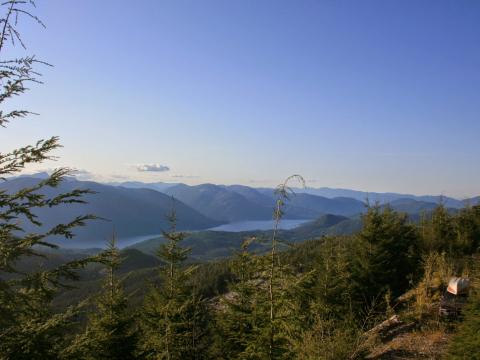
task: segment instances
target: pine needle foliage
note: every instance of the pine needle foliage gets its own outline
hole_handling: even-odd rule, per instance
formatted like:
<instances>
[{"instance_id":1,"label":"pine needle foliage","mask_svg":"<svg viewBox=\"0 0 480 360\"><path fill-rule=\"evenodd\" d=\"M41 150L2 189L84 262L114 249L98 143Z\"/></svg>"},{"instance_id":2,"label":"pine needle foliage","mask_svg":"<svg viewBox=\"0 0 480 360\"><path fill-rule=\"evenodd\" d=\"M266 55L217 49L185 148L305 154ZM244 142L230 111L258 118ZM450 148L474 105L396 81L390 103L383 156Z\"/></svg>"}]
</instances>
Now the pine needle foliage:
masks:
<instances>
[{"instance_id":1,"label":"pine needle foliage","mask_svg":"<svg viewBox=\"0 0 480 360\"><path fill-rule=\"evenodd\" d=\"M65 342L64 333L78 309L69 307L65 312L53 314L49 304L59 289L65 287L65 280L74 280L78 278L75 270L83 267L93 259L88 259L70 262L50 270L39 270L23 274L15 265L22 259L44 256L41 250L46 248L53 249L58 247L50 241L52 237L73 238L74 229L85 224L87 220L94 219L93 215L80 216L65 224L59 224L49 229L43 230L41 221L36 214L38 208L47 208L83 202L81 198L89 190L76 190L48 198L41 190L57 187L70 171L64 167L56 170L47 178L29 187L12 193L0 188L0 359L54 359L58 357ZM8 46L25 45L17 26L26 17L44 26L42 22L29 11L34 1L9 0L0 5L0 10L4 14L0 20L0 106L0 127L4 128L12 121L34 113L23 109L4 111L9 106L8 101L25 93L31 83L40 83L40 73L34 68L38 65L49 65L31 56L10 59L6 57ZM29 145L5 152L0 149L0 182L8 181L9 176L17 175L28 166L56 159L51 153L60 147L59 140L56 136L45 140L40 140L34 145ZM23 231L26 223L36 226L39 231L30 233Z\"/></svg>"},{"instance_id":2,"label":"pine needle foliage","mask_svg":"<svg viewBox=\"0 0 480 360\"><path fill-rule=\"evenodd\" d=\"M107 248L99 256L99 261L105 265L106 275L102 291L95 301L94 309L89 317L86 329L69 348L67 352L69 358L91 360L100 358L107 360L122 359L127 360L136 358L138 334L134 318L135 314L129 307L128 298L124 293L121 283L116 276L116 272L121 262L121 256L115 242L115 236L112 236Z\"/></svg>"},{"instance_id":3,"label":"pine needle foliage","mask_svg":"<svg viewBox=\"0 0 480 360\"><path fill-rule=\"evenodd\" d=\"M450 256L457 257L480 251L480 206L467 206L461 209L455 214L450 213L448 208L440 204L430 215L424 215L422 219L420 228L422 237L422 241L425 253L434 252L444 252Z\"/></svg>"},{"instance_id":4,"label":"pine needle foliage","mask_svg":"<svg viewBox=\"0 0 480 360\"><path fill-rule=\"evenodd\" d=\"M352 242L347 238L328 237L323 239L322 244L317 255L318 261L315 265L315 284L313 289L314 293L314 303L312 306L317 314L321 314L323 319L339 319L343 321L351 321L353 316L352 309L352 292L349 254L352 248Z\"/></svg>"},{"instance_id":5,"label":"pine needle foliage","mask_svg":"<svg viewBox=\"0 0 480 360\"><path fill-rule=\"evenodd\" d=\"M422 219L421 227L423 243L425 248L425 252L436 252L440 253L445 252L452 255L457 252L456 245L456 231L454 217L450 215L447 208L442 204L441 204L435 208L432 213Z\"/></svg>"},{"instance_id":6,"label":"pine needle foliage","mask_svg":"<svg viewBox=\"0 0 480 360\"><path fill-rule=\"evenodd\" d=\"M456 245L459 253L464 254L480 253L480 205L470 207L470 206L460 210L456 218L456 230L457 238Z\"/></svg>"},{"instance_id":7,"label":"pine needle foliage","mask_svg":"<svg viewBox=\"0 0 480 360\"><path fill-rule=\"evenodd\" d=\"M362 218L363 224L362 230L357 235L351 262L352 296L356 309L362 308L367 309L384 297L389 289L393 297L397 297L406 291L419 265L418 236L415 226L409 223L406 215L395 212L388 207L382 207L378 204L368 208Z\"/></svg>"},{"instance_id":8,"label":"pine needle foliage","mask_svg":"<svg viewBox=\"0 0 480 360\"><path fill-rule=\"evenodd\" d=\"M217 314L217 326L220 334L219 338L220 342L219 351L222 358L236 359L249 358L245 352L249 345L255 341L256 334L255 330L258 323L261 319L258 315L256 304L256 295L259 284L262 280L256 271L258 258L248 251L248 247L256 238L246 238L242 243L241 250L237 252L232 262L232 271L235 277L234 281L229 284L229 292L221 297L220 305Z\"/></svg>"},{"instance_id":9,"label":"pine needle foliage","mask_svg":"<svg viewBox=\"0 0 480 360\"><path fill-rule=\"evenodd\" d=\"M294 354L294 348L302 329L306 324L309 300L312 277L312 273L299 274L288 264L281 262L279 251L279 225L284 213L286 205L292 192L288 185L290 181L296 179L303 183L303 179L298 174L290 177L277 188L273 220L274 224L269 253L261 256L249 253L247 247L256 239L248 239L243 243L241 251L237 254L234 271L237 279L230 287L230 299L226 296L221 300L224 308L220 310L220 319L219 323L224 336L222 340L224 357L235 359L290 359Z\"/></svg>"},{"instance_id":10,"label":"pine needle foliage","mask_svg":"<svg viewBox=\"0 0 480 360\"><path fill-rule=\"evenodd\" d=\"M160 269L160 277L163 284L159 287L153 287L146 297L143 308L142 325L144 337L142 344L143 355L148 359L203 359L207 353L205 345L206 323L206 317L208 312L205 301L199 296L191 285L192 274L195 270L195 266L184 266L191 249L182 247L181 242L185 239L186 233L176 231L177 217L174 209L168 218L171 226L170 231L163 231L165 242L160 247L157 254L164 264Z\"/></svg>"}]
</instances>

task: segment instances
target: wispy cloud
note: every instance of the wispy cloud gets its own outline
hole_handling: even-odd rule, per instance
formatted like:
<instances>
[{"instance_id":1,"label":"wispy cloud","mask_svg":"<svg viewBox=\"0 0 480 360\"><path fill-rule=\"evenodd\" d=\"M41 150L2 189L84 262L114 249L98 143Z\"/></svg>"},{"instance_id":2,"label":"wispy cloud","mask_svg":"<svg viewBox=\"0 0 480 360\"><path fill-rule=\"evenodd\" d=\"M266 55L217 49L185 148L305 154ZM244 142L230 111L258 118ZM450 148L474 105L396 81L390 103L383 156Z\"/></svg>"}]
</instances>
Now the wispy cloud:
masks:
<instances>
[{"instance_id":1,"label":"wispy cloud","mask_svg":"<svg viewBox=\"0 0 480 360\"><path fill-rule=\"evenodd\" d=\"M140 172L167 172L171 169L168 166L156 163L151 163L153 164L139 164L135 165L135 168Z\"/></svg>"}]
</instances>

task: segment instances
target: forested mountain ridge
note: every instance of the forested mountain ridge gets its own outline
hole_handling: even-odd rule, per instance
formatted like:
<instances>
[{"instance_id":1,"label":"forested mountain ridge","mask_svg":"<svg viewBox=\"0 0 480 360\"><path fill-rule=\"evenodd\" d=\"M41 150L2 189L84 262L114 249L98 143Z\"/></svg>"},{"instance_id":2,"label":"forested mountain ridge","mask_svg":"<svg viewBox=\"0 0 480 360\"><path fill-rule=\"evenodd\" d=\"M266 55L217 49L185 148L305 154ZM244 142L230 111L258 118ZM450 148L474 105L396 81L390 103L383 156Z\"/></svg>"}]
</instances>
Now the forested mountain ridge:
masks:
<instances>
[{"instance_id":1,"label":"forested mountain ridge","mask_svg":"<svg viewBox=\"0 0 480 360\"><path fill-rule=\"evenodd\" d=\"M141 188L150 189L158 191L163 192L167 189L174 186L178 185L180 184L175 183L153 182L146 183L138 181L125 181L123 182L107 182L106 185L119 186L127 188Z\"/></svg>"},{"instance_id":2,"label":"forested mountain ridge","mask_svg":"<svg viewBox=\"0 0 480 360\"><path fill-rule=\"evenodd\" d=\"M370 192L346 189L337 189L324 187L318 188L308 187L304 189L298 188L294 190L298 192L303 192L315 195L324 196L329 198L344 197L353 198L364 202L368 200L371 204L377 202L383 204L388 203L400 199L410 199L418 201L422 201L436 204L443 203L446 207L459 208L463 206L462 200L456 199L451 197L440 195L417 195L407 194L388 192L384 193L374 192Z\"/></svg>"},{"instance_id":3,"label":"forested mountain ridge","mask_svg":"<svg viewBox=\"0 0 480 360\"><path fill-rule=\"evenodd\" d=\"M174 205L180 217L178 225L179 229L206 229L220 224L220 222L209 218L186 205L180 201L173 202L171 197L157 191L143 188L133 189L106 185L94 182L80 181L70 179L63 182L56 188L48 188L41 191L41 193L50 196L78 189L89 189L95 193L85 195L86 204L75 204L63 205L50 209L37 209L35 212L43 224L44 229L51 227L58 222L66 221L84 213L93 213L102 219L92 221L89 227L77 229L75 241L68 241L56 239L58 243L68 247L85 248L104 245L106 240L114 231L120 239L127 237L159 233L168 226L165 216ZM33 177L19 177L0 183L0 190L5 190L9 193L14 193L25 187L36 185L40 180ZM37 227L26 222L25 227L27 231L38 231Z\"/></svg>"},{"instance_id":4,"label":"forested mountain ridge","mask_svg":"<svg viewBox=\"0 0 480 360\"><path fill-rule=\"evenodd\" d=\"M212 184L206 184L195 186L190 186L182 184L166 189L165 193L176 198L201 212L220 221L229 222L248 220L263 220L271 218L272 208L260 206L256 203L235 192L227 190L223 187Z\"/></svg>"},{"instance_id":5,"label":"forested mountain ridge","mask_svg":"<svg viewBox=\"0 0 480 360\"><path fill-rule=\"evenodd\" d=\"M86 204L74 204L68 208L63 206L50 212L39 210L39 215L45 226L51 225L58 219L62 220L84 212L93 213L106 220L97 220L88 227L77 231L76 242L61 242L65 246L81 248L100 247L104 244L104 239L115 229L119 239L139 237L160 233L167 226L165 216L173 205L172 195L175 199L175 206L179 214L179 229L199 231L212 228L220 224L245 220L271 220L274 200L274 189L262 190L240 185L225 186L210 184L191 186L180 184L169 186L161 186L163 192L143 187L138 183L131 187L115 186L89 181L80 181L70 176L56 189L47 189L46 194L51 195L79 188L89 189L97 193L85 196ZM338 197L332 199L300 192L291 195L285 214L285 219L317 219L324 215L334 215L355 218L366 209L365 203L351 198ZM422 212L430 212L438 204L407 198L400 198L388 203L393 209L410 214L414 218L419 219ZM10 193L17 191L23 187L32 185L45 178L49 174L38 174L31 176L22 176L10 179L0 185L0 189L4 189ZM346 221L329 230L328 234L348 234L359 228L358 221ZM477 203L478 199L471 199L463 204Z\"/></svg>"},{"instance_id":6,"label":"forested mountain ridge","mask_svg":"<svg viewBox=\"0 0 480 360\"><path fill-rule=\"evenodd\" d=\"M258 189L241 185L232 185L226 186L210 184L205 184L192 186L180 184L168 188L164 192L175 197L210 217L215 219L231 221L252 220L266 220L271 219L272 203L274 196L274 189L266 188ZM366 207L366 198L362 201L348 197L336 197L330 198L309 193L307 189L293 189L296 193L292 195L285 214L285 219L313 219L325 214L330 214L350 217L364 212ZM381 204L390 204L392 208L411 214L418 214L423 211L429 211L437 206L440 198L427 196L418 198L397 196L394 200ZM452 199L449 203L454 203L456 208L463 207L463 202ZM432 201L420 200L420 198L431 199ZM374 204L375 200L368 199Z\"/></svg>"},{"instance_id":7,"label":"forested mountain ridge","mask_svg":"<svg viewBox=\"0 0 480 360\"><path fill-rule=\"evenodd\" d=\"M357 190L322 187L317 188L313 187L307 187L305 188L294 188L295 193L304 193L314 195L331 199L336 198L348 198L357 200L364 203L368 200L372 204L377 202L382 204L389 203L396 200L403 199L410 199L423 202L436 204L443 203L445 206L453 208L462 208L466 202L471 202L480 201L479 198L466 199L462 200L457 198L441 195L418 195L389 192L382 193L378 192L370 192ZM218 185L239 193L249 199L249 193L254 196L250 200L255 200L257 193L263 194L270 198L275 188L261 187L252 187L244 185ZM153 183L131 182L108 183L115 186L136 187L142 187L154 189L160 191L170 188L177 185L186 185L177 183Z\"/></svg>"}]
</instances>

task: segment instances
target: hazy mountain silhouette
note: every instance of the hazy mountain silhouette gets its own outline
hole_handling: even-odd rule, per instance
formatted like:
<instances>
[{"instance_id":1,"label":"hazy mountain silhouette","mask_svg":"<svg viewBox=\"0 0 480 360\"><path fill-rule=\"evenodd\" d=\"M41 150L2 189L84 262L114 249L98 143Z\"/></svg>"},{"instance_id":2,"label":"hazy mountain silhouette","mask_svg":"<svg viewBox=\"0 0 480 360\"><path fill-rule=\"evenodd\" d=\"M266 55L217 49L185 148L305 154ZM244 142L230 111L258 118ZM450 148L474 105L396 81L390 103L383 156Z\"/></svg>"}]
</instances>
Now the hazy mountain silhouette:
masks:
<instances>
[{"instance_id":1,"label":"hazy mountain silhouette","mask_svg":"<svg viewBox=\"0 0 480 360\"><path fill-rule=\"evenodd\" d=\"M168 227L165 216L171 211L172 203L171 196L175 197L179 229L190 230L201 230L210 228L223 223L254 220L271 220L275 201L273 188L256 188L240 185L222 185L206 184L191 186L183 184L128 182L110 185L87 181L78 181L73 178L67 178L58 189L46 189L47 194L52 196L60 192L67 192L77 188L89 188L97 193L84 197L89 203L84 205L78 204L49 209L41 209L38 214L44 225L43 230L61 222L66 222L81 214L91 213L111 221L91 221L88 226L77 231L78 236L74 240L60 243L73 247L83 247L102 246L106 238L111 235L114 228L119 239L155 234ZM290 197L285 209L285 219L318 219L313 231L309 222L297 229L306 233L312 230L310 235L350 233L358 227L359 219L358 215L366 209L364 202L358 199L364 193L350 190L322 189L295 189L296 193ZM407 213L414 217L424 211L429 212L439 204L441 198L433 196L411 196L391 193L387 194L378 194L377 201L383 200L395 210ZM0 188L12 192L34 184L47 176L44 172L35 175L17 177L0 184ZM443 197L443 201L449 208L458 208L458 202L463 206L468 204L473 205L480 202L480 197L461 201ZM331 198L312 194L312 192L326 194L330 196L337 194L351 194L358 198L342 197ZM328 227L328 231L318 222L338 219L346 218ZM33 226L27 225L27 231L40 231ZM373 202L372 196L368 199Z\"/></svg>"},{"instance_id":2,"label":"hazy mountain silhouette","mask_svg":"<svg viewBox=\"0 0 480 360\"><path fill-rule=\"evenodd\" d=\"M107 185L118 186L129 188L133 188L137 189L139 188L150 189L162 192L169 188L173 186L178 185L178 183L171 183L159 182L147 183L136 181L126 181L124 182L111 182L107 183Z\"/></svg>"},{"instance_id":3,"label":"hazy mountain silhouette","mask_svg":"<svg viewBox=\"0 0 480 360\"><path fill-rule=\"evenodd\" d=\"M74 247L104 246L105 239L111 236L113 229L121 241L121 238L159 233L163 229L168 229L166 215L172 210L172 199L168 195L149 189L134 189L68 179L54 189L47 189L42 192L49 196L53 196L61 192L66 192L80 188L85 189L87 188L97 193L85 196L86 204L71 204L67 206L60 206L49 209L43 208L39 210L37 214L44 226L40 229L25 222L26 231L43 231L59 223L69 222L76 216L88 213L110 220L108 221L97 220L89 222L88 226L80 228L76 231L77 236L72 240L56 240L63 245ZM180 201L175 201L175 207L178 217L178 229L206 229L220 224L219 222L211 219L191 208ZM0 183L0 190L4 189L11 193L38 183L39 179L28 177L20 177Z\"/></svg>"},{"instance_id":4,"label":"hazy mountain silhouette","mask_svg":"<svg viewBox=\"0 0 480 360\"><path fill-rule=\"evenodd\" d=\"M295 189L296 192L312 194L329 198L344 197L352 198L364 202L368 199L371 204L378 202L383 204L386 203L401 199L412 199L417 201L430 202L436 204L442 203L448 207L459 208L463 206L462 201L454 198L438 195L439 196L431 195L422 195L420 196L416 195L387 192L388 193L369 192L346 189L337 189L325 187L315 188Z\"/></svg>"},{"instance_id":5,"label":"hazy mountain silhouette","mask_svg":"<svg viewBox=\"0 0 480 360\"><path fill-rule=\"evenodd\" d=\"M271 219L275 201L273 190L261 192L253 188L239 185L227 186L208 184L193 186L182 184L168 188L165 193L171 195L209 217L217 220L229 222L251 220L266 220ZM327 213L342 215L353 215L363 211L365 207L363 203L355 199L343 198L332 199L308 194L300 194L292 195L286 207L285 219L312 219Z\"/></svg>"},{"instance_id":6,"label":"hazy mountain silhouette","mask_svg":"<svg viewBox=\"0 0 480 360\"><path fill-rule=\"evenodd\" d=\"M170 188L166 189L165 193L174 197L209 217L219 221L230 222L248 220L255 220L272 219L273 202L270 206L257 203L241 195L222 186L210 184L205 184L194 186L189 186L184 184L180 184Z\"/></svg>"},{"instance_id":7,"label":"hazy mountain silhouette","mask_svg":"<svg viewBox=\"0 0 480 360\"><path fill-rule=\"evenodd\" d=\"M466 199L462 201L465 206L470 206L479 205L480 203L480 196L479 196L471 198L467 199Z\"/></svg>"}]
</instances>

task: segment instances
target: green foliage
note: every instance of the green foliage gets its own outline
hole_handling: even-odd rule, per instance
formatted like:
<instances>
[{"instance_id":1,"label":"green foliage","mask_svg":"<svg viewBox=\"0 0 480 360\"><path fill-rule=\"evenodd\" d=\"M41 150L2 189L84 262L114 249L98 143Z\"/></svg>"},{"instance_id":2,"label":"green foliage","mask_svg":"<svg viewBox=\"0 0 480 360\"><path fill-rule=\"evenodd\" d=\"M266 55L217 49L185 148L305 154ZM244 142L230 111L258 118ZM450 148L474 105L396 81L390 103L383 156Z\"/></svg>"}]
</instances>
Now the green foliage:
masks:
<instances>
[{"instance_id":1,"label":"green foliage","mask_svg":"<svg viewBox=\"0 0 480 360\"><path fill-rule=\"evenodd\" d=\"M314 291L314 306L317 314L321 314L325 318L330 318L346 320L352 318L352 293L351 278L349 256L351 249L351 242L346 238L337 238L331 237L324 239L322 245L319 249L317 260L315 265L316 275Z\"/></svg>"},{"instance_id":2,"label":"green foliage","mask_svg":"<svg viewBox=\"0 0 480 360\"><path fill-rule=\"evenodd\" d=\"M39 329L20 328L31 333L27 334L30 349L49 349L48 357L54 358L62 353L64 358L94 358L94 353L102 353L104 358L120 356L102 349L121 349L115 342L129 347L122 354L135 354L130 358L173 359L185 358L232 359L321 359L362 358L368 348L363 333L392 313L399 311L393 278L403 271L406 262L412 260L410 272L405 270L406 278L412 278L415 286L411 291L414 301L408 304L411 316L422 323L429 324L429 318L438 324L438 309L436 305L449 277L472 267L472 258L458 259L444 253L424 254L420 263L404 243L402 247L394 240L410 241L417 250L418 232L400 215L388 209L379 208L364 216L362 232L356 236L326 237L287 247L279 238L284 233L277 233L273 285L273 322L271 316L270 280L271 276L271 253L265 254L265 239L249 238L233 259L188 266L188 250L182 246L186 234L176 232L172 216L172 229L164 234L166 241L159 250L160 259L153 262L151 257L130 249L120 253L128 259L114 272L128 275L122 284L128 285L128 293L133 293L134 302L120 301L121 306L116 310L126 315L139 313L141 325L137 334L140 343L135 347L134 324L124 327L115 320L107 321L105 309L97 304L88 319L88 328L70 345L70 334L75 334L76 328L67 329L68 319L57 330L65 337L44 337ZM386 284L374 299L373 304L364 300L363 293L359 293L356 263L365 253L372 270L392 271L390 275L375 276ZM96 264L83 274L90 293L96 289L94 274L100 271ZM144 297L144 282L146 278L155 284L147 295L142 309L135 307ZM451 218L457 230L461 230L459 218L466 216L460 212ZM466 224L475 224L478 219L470 207ZM368 246L376 251L363 253L358 246ZM391 259L395 256L404 256L404 262L396 262ZM390 264L387 270L379 264L382 259ZM105 301L106 284L98 301ZM132 336L132 342L119 340L125 335ZM156 276L153 266L160 264L160 274ZM464 229L466 235L471 234L474 227ZM370 284L366 281L364 291L369 290ZM413 272L419 273L416 277L407 276ZM55 341L55 348L47 345Z\"/></svg>"},{"instance_id":3,"label":"green foliage","mask_svg":"<svg viewBox=\"0 0 480 360\"><path fill-rule=\"evenodd\" d=\"M363 333L363 329L359 328L357 324L350 321L331 318L324 318L323 315L318 315L312 327L302 334L297 353L297 359L302 360L326 360L349 359L359 359L364 358L365 354L360 347L361 343L361 336Z\"/></svg>"},{"instance_id":4,"label":"green foliage","mask_svg":"<svg viewBox=\"0 0 480 360\"><path fill-rule=\"evenodd\" d=\"M303 329L309 322L310 291L313 277L311 273L297 274L292 271L290 266L280 264L275 266L279 274L272 282L273 298L273 318L272 313L269 282L270 266L270 257L250 254L244 250L237 256L237 261L234 272L237 277L237 281L231 284L229 293L222 297L217 315L222 353L222 358L243 359L288 359L295 355L295 347Z\"/></svg>"},{"instance_id":5,"label":"green foliage","mask_svg":"<svg viewBox=\"0 0 480 360\"><path fill-rule=\"evenodd\" d=\"M234 259L232 269L237 281L232 281L229 287L230 292L222 297L217 314L217 325L219 333L219 339L220 345L218 351L222 358L238 359L247 358L246 350L250 344L254 343L256 334L255 331L260 319L256 307L256 294L258 285L261 280L256 271L257 267L255 263L259 260L251 255L248 251L248 247L255 238L249 238L243 242L241 250Z\"/></svg>"},{"instance_id":6,"label":"green foliage","mask_svg":"<svg viewBox=\"0 0 480 360\"><path fill-rule=\"evenodd\" d=\"M450 341L450 345L445 359L450 360L460 360L467 359L476 360L480 359L480 291L477 290L475 294L472 294L468 305L463 312L464 320L459 327L457 332Z\"/></svg>"},{"instance_id":7,"label":"green foliage","mask_svg":"<svg viewBox=\"0 0 480 360\"><path fill-rule=\"evenodd\" d=\"M72 307L61 313L54 314L51 308L51 301L56 293L65 286L64 281L77 279L76 269L84 267L91 259L73 261L48 270L36 269L26 274L18 270L17 265L20 260L43 256L40 250L46 248L55 249L56 245L50 242L51 237L72 238L76 227L85 225L86 221L95 217L91 215L80 216L65 224L58 224L43 232L25 233L25 224L31 224L39 228L43 224L36 214L39 209L47 209L66 204L82 203L81 196L89 192L85 190L76 190L50 197L43 194L41 190L57 187L70 170L62 168L55 171L47 178L28 188L24 188L12 193L0 189L0 358L13 359L54 359L58 357L66 340L64 336L79 307ZM25 47L17 27L18 22L25 17L41 23L39 19L28 11L33 2L10 0L1 5L6 14L1 18L2 30L0 37L0 81L2 85L0 92L0 103L3 108L7 108L7 101L26 92L30 83L39 83L37 70L33 67L44 63L32 57L5 59L6 43L19 43ZM4 153L0 153L0 181L5 181L7 176L16 175L29 165L53 159L52 152L60 147L57 136ZM13 110L8 112L0 111L0 127L5 127L10 121L27 116L30 112L26 110Z\"/></svg>"},{"instance_id":8,"label":"green foliage","mask_svg":"<svg viewBox=\"0 0 480 360\"><path fill-rule=\"evenodd\" d=\"M421 226L422 241L426 253L434 251L441 253L446 252L452 254L456 251L455 246L456 235L454 218L449 214L447 209L442 205L438 205L430 215L423 218Z\"/></svg>"},{"instance_id":9,"label":"green foliage","mask_svg":"<svg viewBox=\"0 0 480 360\"><path fill-rule=\"evenodd\" d=\"M457 234L456 245L457 251L461 254L470 254L480 251L480 205L472 207L462 208L456 218L456 236Z\"/></svg>"},{"instance_id":10,"label":"green foliage","mask_svg":"<svg viewBox=\"0 0 480 360\"><path fill-rule=\"evenodd\" d=\"M115 276L115 273L121 263L120 254L113 237L108 247L99 257L101 262L105 265L107 273L102 291L95 304L95 309L89 317L86 329L67 350L65 356L76 359L126 359L132 359L136 358L137 343L138 339L136 325L134 319L134 314L128 307L128 300L124 293L119 281Z\"/></svg>"},{"instance_id":11,"label":"green foliage","mask_svg":"<svg viewBox=\"0 0 480 360\"><path fill-rule=\"evenodd\" d=\"M473 253L479 251L480 247L480 206L467 207L460 209L458 213L454 215L450 214L443 205L439 205L430 215L424 215L422 219L420 228L424 252L444 252L451 256L460 256Z\"/></svg>"},{"instance_id":12,"label":"green foliage","mask_svg":"<svg viewBox=\"0 0 480 360\"><path fill-rule=\"evenodd\" d=\"M418 237L416 228L408 222L406 215L398 214L387 207L383 208L377 205L369 208L363 216L363 228L357 235L352 254L351 264L352 296L357 308L361 308L362 304L368 307L382 299L389 288L394 297L401 295L408 287L413 275L417 270L419 261L418 246Z\"/></svg>"},{"instance_id":13,"label":"green foliage","mask_svg":"<svg viewBox=\"0 0 480 360\"><path fill-rule=\"evenodd\" d=\"M277 197L274 212L274 226L271 241L270 255L263 258L257 271L261 273L265 281L265 299L262 299L262 291L258 292L257 306L260 314L267 315L267 320L256 326L257 333L256 340L248 349L250 356L254 355L271 359L291 358L295 334L301 327L302 316L299 304L305 300L307 284L309 279L309 274L297 277L289 266L281 263L278 252L279 250L278 227L283 216L286 203L293 192L288 185L291 180L297 180L304 186L304 179L297 174L289 177L277 187L275 193Z\"/></svg>"},{"instance_id":14,"label":"green foliage","mask_svg":"<svg viewBox=\"0 0 480 360\"><path fill-rule=\"evenodd\" d=\"M252 255L247 250L247 246L256 239L250 239L243 243L242 248L235 261L234 271L237 281L230 286L230 293L223 297L218 321L221 333L221 347L223 352L222 357L244 359L287 359L294 356L294 348L303 327L306 323L308 310L312 273L299 274L295 272L293 267L280 261L279 250L278 226L283 214L285 203L288 199L289 190L287 186L288 179L280 185L277 192L278 196L274 216L275 224L271 239L269 254L264 256Z\"/></svg>"},{"instance_id":15,"label":"green foliage","mask_svg":"<svg viewBox=\"0 0 480 360\"><path fill-rule=\"evenodd\" d=\"M17 309L13 309L11 314L20 314L20 316L13 321L3 321L2 324L0 338L0 359L56 359L60 357L67 343L65 335L71 327L71 323L78 312L78 307L72 307L59 314L55 314L48 308L42 311L43 301L39 304L34 304L30 312L23 311L21 312ZM19 305L13 303L12 308Z\"/></svg>"},{"instance_id":16,"label":"green foliage","mask_svg":"<svg viewBox=\"0 0 480 360\"><path fill-rule=\"evenodd\" d=\"M190 249L181 247L181 243L185 237L185 233L176 231L176 215L174 210L169 217L171 225L171 231L162 233L167 242L160 246L158 255L164 264L160 269L162 287L152 287L151 291L146 297L143 309L142 324L143 331L142 352L147 359L191 359L204 358L206 354L205 343L206 319L208 311L205 301L188 284L196 267L186 267L182 266L188 256Z\"/></svg>"},{"instance_id":17,"label":"green foliage","mask_svg":"<svg viewBox=\"0 0 480 360\"><path fill-rule=\"evenodd\" d=\"M218 295L223 294L228 290L228 284L233 280L234 276L231 269L231 259L228 260L202 263L198 264L196 270L192 275L191 284L195 286L196 291L204 298L211 298Z\"/></svg>"},{"instance_id":18,"label":"green foliage","mask_svg":"<svg viewBox=\"0 0 480 360\"><path fill-rule=\"evenodd\" d=\"M308 311L304 327L300 330L301 336L297 337L295 351L298 359L331 359L356 358L362 355L359 350L362 325L361 319L356 317L352 307L352 288L350 266L351 255L353 250L352 238L346 237L327 237L320 240L307 242L297 246L293 253L285 255L288 261L300 266L299 271L307 272L314 269L314 282L309 306L303 305Z\"/></svg>"}]
</instances>

